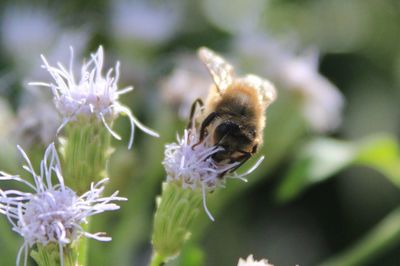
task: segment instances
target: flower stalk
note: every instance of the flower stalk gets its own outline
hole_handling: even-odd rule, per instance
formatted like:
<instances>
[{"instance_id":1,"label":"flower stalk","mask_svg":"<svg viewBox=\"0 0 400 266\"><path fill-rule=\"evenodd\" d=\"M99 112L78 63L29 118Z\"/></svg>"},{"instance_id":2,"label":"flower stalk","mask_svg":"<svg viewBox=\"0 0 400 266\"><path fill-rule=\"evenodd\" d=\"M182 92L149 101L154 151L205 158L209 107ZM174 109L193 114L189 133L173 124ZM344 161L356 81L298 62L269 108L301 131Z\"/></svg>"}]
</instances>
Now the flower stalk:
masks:
<instances>
[{"instance_id":1,"label":"flower stalk","mask_svg":"<svg viewBox=\"0 0 400 266\"><path fill-rule=\"evenodd\" d=\"M59 248L56 244L51 244L45 245L37 244L36 249L31 251L30 255L39 266L56 266L60 265L69 266L77 266L84 265L79 263L77 259L78 255L75 251L75 249L69 245L63 248L63 253L62 263L60 257Z\"/></svg>"},{"instance_id":2,"label":"flower stalk","mask_svg":"<svg viewBox=\"0 0 400 266\"><path fill-rule=\"evenodd\" d=\"M154 248L155 254L153 257L153 261L166 261L178 255L184 243L190 236L191 225L194 219L196 218L200 211L202 200L202 192L198 189L194 190L190 189L183 189L175 183L170 183L164 182L162 186L162 196L157 199L157 204L158 206L154 218L154 226L152 238L152 243ZM152 265L157 265L152 262Z\"/></svg>"},{"instance_id":3,"label":"flower stalk","mask_svg":"<svg viewBox=\"0 0 400 266\"><path fill-rule=\"evenodd\" d=\"M63 168L66 179L66 183L79 194L87 190L91 182L97 182L106 177L107 176L106 169L107 162L113 150L110 143L111 139L110 135L106 129L101 124L94 121L91 123L87 123L83 120L79 120L69 124L65 127L65 138L61 138L61 151L63 162Z\"/></svg>"},{"instance_id":4,"label":"flower stalk","mask_svg":"<svg viewBox=\"0 0 400 266\"><path fill-rule=\"evenodd\" d=\"M162 256L156 252L155 252L152 257L150 262L150 266L161 266L165 264L165 262L166 258Z\"/></svg>"}]
</instances>

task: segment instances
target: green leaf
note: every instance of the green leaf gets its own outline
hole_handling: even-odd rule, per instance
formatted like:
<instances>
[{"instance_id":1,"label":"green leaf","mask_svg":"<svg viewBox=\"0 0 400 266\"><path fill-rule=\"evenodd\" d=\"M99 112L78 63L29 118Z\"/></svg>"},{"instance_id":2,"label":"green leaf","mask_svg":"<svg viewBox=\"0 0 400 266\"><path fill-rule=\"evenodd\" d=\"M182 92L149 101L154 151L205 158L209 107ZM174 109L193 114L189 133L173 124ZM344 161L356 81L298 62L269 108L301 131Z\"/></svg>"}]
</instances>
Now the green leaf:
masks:
<instances>
[{"instance_id":1,"label":"green leaf","mask_svg":"<svg viewBox=\"0 0 400 266\"><path fill-rule=\"evenodd\" d=\"M380 172L392 182L397 186L400 187L400 157L399 146L396 138L389 135L382 135L369 138L361 143L359 149L355 163L361 165L371 167Z\"/></svg>"},{"instance_id":2,"label":"green leaf","mask_svg":"<svg viewBox=\"0 0 400 266\"><path fill-rule=\"evenodd\" d=\"M277 197L280 202L288 201L299 195L304 189L311 185L324 180L351 164L354 159L356 152L354 145L342 141L326 138L318 138L309 142L301 149L287 175L278 189L277 193Z\"/></svg>"},{"instance_id":3,"label":"green leaf","mask_svg":"<svg viewBox=\"0 0 400 266\"><path fill-rule=\"evenodd\" d=\"M360 165L372 168L380 172L392 182L400 187L400 160L398 143L394 136L386 135L375 135L357 142L343 141L327 138L320 138L314 139L307 143L301 148L287 174L283 181L278 188L276 198L281 202L285 202L293 199L304 191L305 189L314 184L325 180L333 176L340 171L352 165Z\"/></svg>"}]
</instances>

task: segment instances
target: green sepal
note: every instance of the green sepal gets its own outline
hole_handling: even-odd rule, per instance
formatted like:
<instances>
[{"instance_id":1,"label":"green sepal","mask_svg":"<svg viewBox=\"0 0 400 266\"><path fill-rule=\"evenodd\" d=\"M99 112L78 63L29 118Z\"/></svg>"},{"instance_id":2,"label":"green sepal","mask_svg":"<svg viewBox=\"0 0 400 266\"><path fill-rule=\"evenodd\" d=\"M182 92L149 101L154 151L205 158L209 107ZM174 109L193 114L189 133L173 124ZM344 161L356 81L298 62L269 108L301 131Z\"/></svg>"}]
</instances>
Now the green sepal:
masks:
<instances>
[{"instance_id":1,"label":"green sepal","mask_svg":"<svg viewBox=\"0 0 400 266\"><path fill-rule=\"evenodd\" d=\"M91 183L99 181L106 176L106 168L107 162L113 150L110 145L111 135L105 126L101 122L96 120L88 121L84 119L79 120L68 123L65 128L65 137L60 139L61 149L61 153L63 157L63 174L66 184L79 194L83 193L89 189Z\"/></svg>"},{"instance_id":2,"label":"green sepal","mask_svg":"<svg viewBox=\"0 0 400 266\"><path fill-rule=\"evenodd\" d=\"M178 255L184 243L190 236L192 222L197 216L200 210L202 199L202 194L200 189L191 190L190 188L184 189L177 184L164 182L162 186L162 195L157 200L157 209L154 218L154 225L152 238L152 242L155 253L166 260Z\"/></svg>"},{"instance_id":3,"label":"green sepal","mask_svg":"<svg viewBox=\"0 0 400 266\"><path fill-rule=\"evenodd\" d=\"M30 252L30 255L39 266L57 266L61 265L60 252L58 243L49 243L46 245L36 244L34 249ZM72 246L73 245L67 245L63 247L63 258L64 266L78 266L77 259L77 254Z\"/></svg>"}]
</instances>

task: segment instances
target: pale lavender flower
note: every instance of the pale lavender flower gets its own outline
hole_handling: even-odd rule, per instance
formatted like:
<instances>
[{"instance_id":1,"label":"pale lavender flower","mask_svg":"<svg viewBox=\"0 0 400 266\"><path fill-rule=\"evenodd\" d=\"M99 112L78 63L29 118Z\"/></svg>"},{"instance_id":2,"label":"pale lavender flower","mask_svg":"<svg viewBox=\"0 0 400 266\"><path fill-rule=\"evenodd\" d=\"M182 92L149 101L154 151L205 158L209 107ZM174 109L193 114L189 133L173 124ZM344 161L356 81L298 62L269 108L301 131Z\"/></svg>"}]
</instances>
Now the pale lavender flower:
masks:
<instances>
[{"instance_id":1,"label":"pale lavender flower","mask_svg":"<svg viewBox=\"0 0 400 266\"><path fill-rule=\"evenodd\" d=\"M37 55L46 51L48 57L52 59L54 58L63 59L69 57L68 46L74 46L77 54L80 54L87 45L89 35L87 29L76 29L62 28L55 17L51 14L51 10L38 6L29 6L11 4L5 7L0 23L0 41L7 53L13 61L19 74L29 78L43 78L43 73L38 70L37 65L41 62Z\"/></svg>"},{"instance_id":2,"label":"pale lavender flower","mask_svg":"<svg viewBox=\"0 0 400 266\"><path fill-rule=\"evenodd\" d=\"M170 75L161 80L160 84L161 94L164 101L178 109L178 113L180 118L187 120L189 116L192 103L199 98L205 100L209 91L210 85L209 74L196 56L183 54L176 56L177 60L176 66Z\"/></svg>"},{"instance_id":3,"label":"pale lavender flower","mask_svg":"<svg viewBox=\"0 0 400 266\"><path fill-rule=\"evenodd\" d=\"M247 65L253 63L258 70L268 77L281 88L297 92L304 97L303 114L313 129L320 132L324 132L332 130L338 127L341 122L344 98L339 89L318 71L319 60L317 51L313 49L297 54L293 44L289 45L282 41L277 40L268 35L253 33L240 35L236 40L235 45L236 54L242 55L243 59ZM289 43L295 43L294 40Z\"/></svg>"},{"instance_id":4,"label":"pale lavender flower","mask_svg":"<svg viewBox=\"0 0 400 266\"><path fill-rule=\"evenodd\" d=\"M9 138L10 134L10 129L15 122L14 119L13 113L10 105L6 99L2 97L0 97L0 125L5 125L0 132L0 140L6 139Z\"/></svg>"},{"instance_id":5,"label":"pale lavender flower","mask_svg":"<svg viewBox=\"0 0 400 266\"><path fill-rule=\"evenodd\" d=\"M116 38L123 41L126 40L134 40L156 45L164 42L174 36L178 29L181 13L178 5L172 5L171 2L152 4L147 1L135 1L117 0L112 2L111 23L113 30L112 32Z\"/></svg>"},{"instance_id":6,"label":"pale lavender flower","mask_svg":"<svg viewBox=\"0 0 400 266\"><path fill-rule=\"evenodd\" d=\"M16 122L13 128L18 143L24 148L31 147L34 145L40 145L47 146L55 140L57 130L61 122L61 120L54 106L44 94L37 91L26 91L18 110Z\"/></svg>"},{"instance_id":7,"label":"pale lavender flower","mask_svg":"<svg viewBox=\"0 0 400 266\"><path fill-rule=\"evenodd\" d=\"M51 66L42 54L42 59L44 63L42 67L49 72L55 83L32 82L30 85L36 85L50 87L53 94L56 107L63 117L64 121L60 127L59 132L68 122L83 118L94 118L102 122L107 129L116 139L120 140L122 138L110 128L109 123L120 114L128 116L131 124L131 134L129 144L130 149L133 143L135 125L147 134L158 137L158 134L145 126L133 115L129 108L121 104L118 100L119 96L132 90L134 87L127 87L120 90L117 85L119 77L119 61L115 66L115 74L112 68L108 70L104 77L102 73L104 58L103 48L100 46L96 53L91 55L91 59L82 65L80 82L76 81L73 70L73 50L71 47L71 59L67 70L61 63L57 63L57 67Z\"/></svg>"},{"instance_id":8,"label":"pale lavender flower","mask_svg":"<svg viewBox=\"0 0 400 266\"><path fill-rule=\"evenodd\" d=\"M254 171L260 164L265 157L261 157L251 169L242 174L230 173L221 177L221 173L222 175L237 165L238 162L227 164L218 163L213 160L211 156L224 148L216 146L210 144L207 137L202 143L194 147L197 142L198 144L199 134L195 128L185 130L182 138L177 137L177 143L167 144L165 148L165 157L163 162L167 175L167 182L175 182L182 186L183 189L190 189L194 190L200 188L203 194L203 206L210 219L214 221L214 219L207 207L206 202L206 193L214 190L219 187L223 187L227 178L239 179L247 182L245 177Z\"/></svg>"},{"instance_id":9,"label":"pale lavender flower","mask_svg":"<svg viewBox=\"0 0 400 266\"><path fill-rule=\"evenodd\" d=\"M0 24L1 42L7 54L11 56L19 69L25 71L30 69L35 61L35 56L44 50L47 50L55 40L57 35L60 30L55 21L48 10L38 7L14 5L9 5L4 8Z\"/></svg>"},{"instance_id":10,"label":"pale lavender flower","mask_svg":"<svg viewBox=\"0 0 400 266\"><path fill-rule=\"evenodd\" d=\"M249 255L246 260L245 260L241 258L239 259L238 266L273 266L273 265L268 263L268 260L264 259L258 260L260 261L254 260L253 255Z\"/></svg>"},{"instance_id":11,"label":"pale lavender flower","mask_svg":"<svg viewBox=\"0 0 400 266\"><path fill-rule=\"evenodd\" d=\"M24 238L24 242L19 251L17 257L17 265L20 265L22 255L25 265L27 264L27 260L29 248L36 244L46 245L50 243L54 243L58 245L60 254L61 264L63 264L63 247L82 237L92 238L101 241L108 241L112 240L103 233L91 233L87 232L82 228L82 224L86 223L88 217L107 211L118 210L119 206L112 202L124 200L127 198L117 197L118 191L108 197L101 196L104 190L104 184L109 179L104 179L96 184L92 183L89 191L80 196L64 184L64 180L61 173L60 164L54 144L51 144L46 150L40 165L40 174L36 173L28 157L22 149L18 147L26 163L23 167L34 178L32 183L18 176L0 172L0 180L4 181L8 180L12 181L16 181L26 186L29 192L14 190L0 190L0 213L4 214L12 225L12 229Z\"/></svg>"}]
</instances>

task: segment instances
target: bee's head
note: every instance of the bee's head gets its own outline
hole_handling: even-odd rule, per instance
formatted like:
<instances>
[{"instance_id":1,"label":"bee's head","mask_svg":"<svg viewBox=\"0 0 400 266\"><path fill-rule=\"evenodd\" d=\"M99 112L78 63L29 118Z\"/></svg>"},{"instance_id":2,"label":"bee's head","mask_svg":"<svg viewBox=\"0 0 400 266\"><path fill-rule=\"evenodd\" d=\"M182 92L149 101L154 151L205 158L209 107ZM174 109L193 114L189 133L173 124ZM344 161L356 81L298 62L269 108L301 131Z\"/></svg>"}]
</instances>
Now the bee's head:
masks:
<instances>
[{"instance_id":1,"label":"bee's head","mask_svg":"<svg viewBox=\"0 0 400 266\"><path fill-rule=\"evenodd\" d=\"M251 145L254 138L255 134L254 130L252 130L245 126L240 126L240 124L236 122L232 121L224 121L218 125L215 129L214 134L214 138L215 144L223 147L227 152L231 152L239 150L245 150Z\"/></svg>"}]
</instances>

